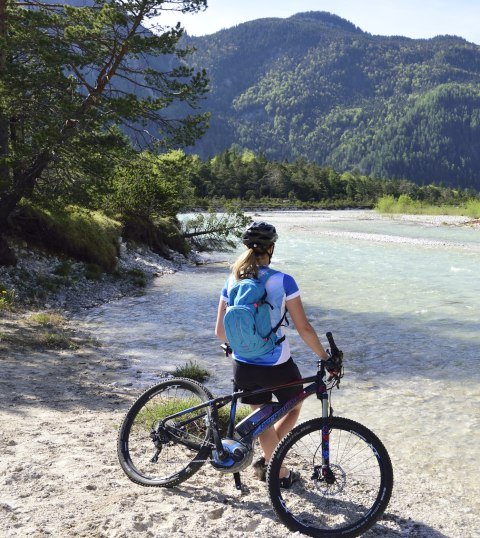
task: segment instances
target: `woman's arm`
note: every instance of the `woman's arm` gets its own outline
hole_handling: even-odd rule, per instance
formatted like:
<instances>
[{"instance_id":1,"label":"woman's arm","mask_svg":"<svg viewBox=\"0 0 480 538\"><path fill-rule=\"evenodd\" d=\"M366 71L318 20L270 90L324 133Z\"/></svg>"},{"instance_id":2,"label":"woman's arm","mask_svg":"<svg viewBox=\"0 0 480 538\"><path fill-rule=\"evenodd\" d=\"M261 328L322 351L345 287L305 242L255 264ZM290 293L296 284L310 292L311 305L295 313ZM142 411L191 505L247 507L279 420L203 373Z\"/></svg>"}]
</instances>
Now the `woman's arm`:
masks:
<instances>
[{"instance_id":1,"label":"woman's arm","mask_svg":"<svg viewBox=\"0 0 480 538\"><path fill-rule=\"evenodd\" d=\"M303 340L320 358L324 360L328 359L328 356L319 339L315 331L307 319L300 296L298 296L287 301L286 304L288 311L297 331ZM223 317L222 319L222 328L223 326Z\"/></svg>"},{"instance_id":2,"label":"woman's arm","mask_svg":"<svg viewBox=\"0 0 480 538\"><path fill-rule=\"evenodd\" d=\"M223 298L220 298L218 306L216 323L215 330L215 334L222 342L226 342L227 338L225 332L223 320L225 315L227 303Z\"/></svg>"}]
</instances>

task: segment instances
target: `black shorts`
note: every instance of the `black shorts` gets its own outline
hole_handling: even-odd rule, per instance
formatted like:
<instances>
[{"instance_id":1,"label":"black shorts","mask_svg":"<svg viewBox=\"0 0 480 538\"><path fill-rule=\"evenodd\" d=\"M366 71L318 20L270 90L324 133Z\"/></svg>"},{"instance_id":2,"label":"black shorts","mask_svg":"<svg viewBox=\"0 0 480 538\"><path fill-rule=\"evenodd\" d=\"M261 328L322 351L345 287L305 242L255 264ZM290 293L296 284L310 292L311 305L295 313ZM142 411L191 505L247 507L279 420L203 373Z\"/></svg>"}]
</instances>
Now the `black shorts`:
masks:
<instances>
[{"instance_id":1,"label":"black shorts","mask_svg":"<svg viewBox=\"0 0 480 538\"><path fill-rule=\"evenodd\" d=\"M298 368L291 357L287 362L274 366L256 365L234 361L234 380L237 387L242 390L247 391L257 390L287 383L300 379L302 377ZM242 397L241 402L249 404L262 404L271 402L273 392L280 403L284 403L300 392L302 389L302 384L291 387L264 393L249 397Z\"/></svg>"}]
</instances>

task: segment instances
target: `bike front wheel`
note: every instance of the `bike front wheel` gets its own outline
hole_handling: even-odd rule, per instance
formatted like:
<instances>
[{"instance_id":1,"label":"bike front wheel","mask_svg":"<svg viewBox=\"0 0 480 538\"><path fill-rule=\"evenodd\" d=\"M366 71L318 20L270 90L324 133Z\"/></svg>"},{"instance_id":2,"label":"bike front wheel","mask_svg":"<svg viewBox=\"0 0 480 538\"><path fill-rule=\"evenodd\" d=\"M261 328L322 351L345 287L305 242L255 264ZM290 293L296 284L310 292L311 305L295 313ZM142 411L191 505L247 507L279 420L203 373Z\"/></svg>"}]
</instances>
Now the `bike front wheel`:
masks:
<instances>
[{"instance_id":1,"label":"bike front wheel","mask_svg":"<svg viewBox=\"0 0 480 538\"><path fill-rule=\"evenodd\" d=\"M126 414L119 431L117 451L121 466L129 478L136 483L146 486L172 487L186 480L199 470L210 454L210 430L207 407L187 413L177 418L164 421L166 417L199 405L213 398L210 392L201 384L188 379L172 378L155 385L142 394Z\"/></svg>"},{"instance_id":2,"label":"bike front wheel","mask_svg":"<svg viewBox=\"0 0 480 538\"><path fill-rule=\"evenodd\" d=\"M330 441L329 457L331 473L327 480L322 475L322 419L314 419L298 425L278 445L268 469L267 478L270 498L274 509L280 519L289 529L314 537L334 537L353 538L361 535L374 525L387 507L393 487L393 472L389 455L381 442L369 429L354 421L333 416L329 419ZM281 489L279 475L282 465L299 474L299 479L288 489Z\"/></svg>"}]
</instances>

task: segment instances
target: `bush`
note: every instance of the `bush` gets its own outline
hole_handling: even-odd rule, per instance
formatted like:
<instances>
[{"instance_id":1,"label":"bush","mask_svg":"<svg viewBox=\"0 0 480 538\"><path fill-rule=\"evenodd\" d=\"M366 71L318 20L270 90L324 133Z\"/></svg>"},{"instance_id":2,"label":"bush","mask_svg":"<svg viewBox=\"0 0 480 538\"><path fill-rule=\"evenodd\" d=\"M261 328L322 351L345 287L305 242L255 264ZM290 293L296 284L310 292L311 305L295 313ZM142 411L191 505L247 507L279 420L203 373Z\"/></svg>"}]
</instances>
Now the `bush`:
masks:
<instances>
[{"instance_id":1,"label":"bush","mask_svg":"<svg viewBox=\"0 0 480 538\"><path fill-rule=\"evenodd\" d=\"M64 350L68 349L73 350L78 349L78 345L74 342L65 334L61 332L50 331L46 331L39 334L36 339L37 344L41 347L49 349L60 349Z\"/></svg>"},{"instance_id":2,"label":"bush","mask_svg":"<svg viewBox=\"0 0 480 538\"><path fill-rule=\"evenodd\" d=\"M185 255L189 253L189 246L187 242L183 237L178 226L176 219L156 217L149 218L138 216L128 216L122 218L124 223L123 234L126 239L139 243L146 244L155 252L167 258L170 257L170 248Z\"/></svg>"},{"instance_id":3,"label":"bush","mask_svg":"<svg viewBox=\"0 0 480 538\"><path fill-rule=\"evenodd\" d=\"M138 286L139 287L145 287L147 284L147 278L144 272L138 269L131 269L126 272L126 273L132 280L134 284Z\"/></svg>"},{"instance_id":4,"label":"bush","mask_svg":"<svg viewBox=\"0 0 480 538\"><path fill-rule=\"evenodd\" d=\"M105 201L108 210L114 214L129 215L149 219L156 215L162 215L173 216L186 205L193 196L193 188L189 179L192 167L192 158L186 155L179 149L163 155L155 155L146 151L141 153L127 165L116 166L111 179L111 191Z\"/></svg>"}]
</instances>

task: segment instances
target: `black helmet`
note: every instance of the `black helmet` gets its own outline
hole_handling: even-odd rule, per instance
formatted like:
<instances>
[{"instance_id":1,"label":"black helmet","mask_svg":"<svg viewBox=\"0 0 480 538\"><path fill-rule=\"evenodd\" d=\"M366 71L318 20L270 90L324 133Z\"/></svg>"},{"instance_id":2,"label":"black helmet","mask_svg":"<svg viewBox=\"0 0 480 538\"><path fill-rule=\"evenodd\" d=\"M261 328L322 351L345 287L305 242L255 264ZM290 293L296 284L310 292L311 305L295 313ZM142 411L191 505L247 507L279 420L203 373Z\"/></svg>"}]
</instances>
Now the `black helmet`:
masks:
<instances>
[{"instance_id":1,"label":"black helmet","mask_svg":"<svg viewBox=\"0 0 480 538\"><path fill-rule=\"evenodd\" d=\"M242 240L245 245L250 248L267 248L273 244L278 238L275 227L272 225L262 221L263 222L254 222L248 226L242 235Z\"/></svg>"}]
</instances>

